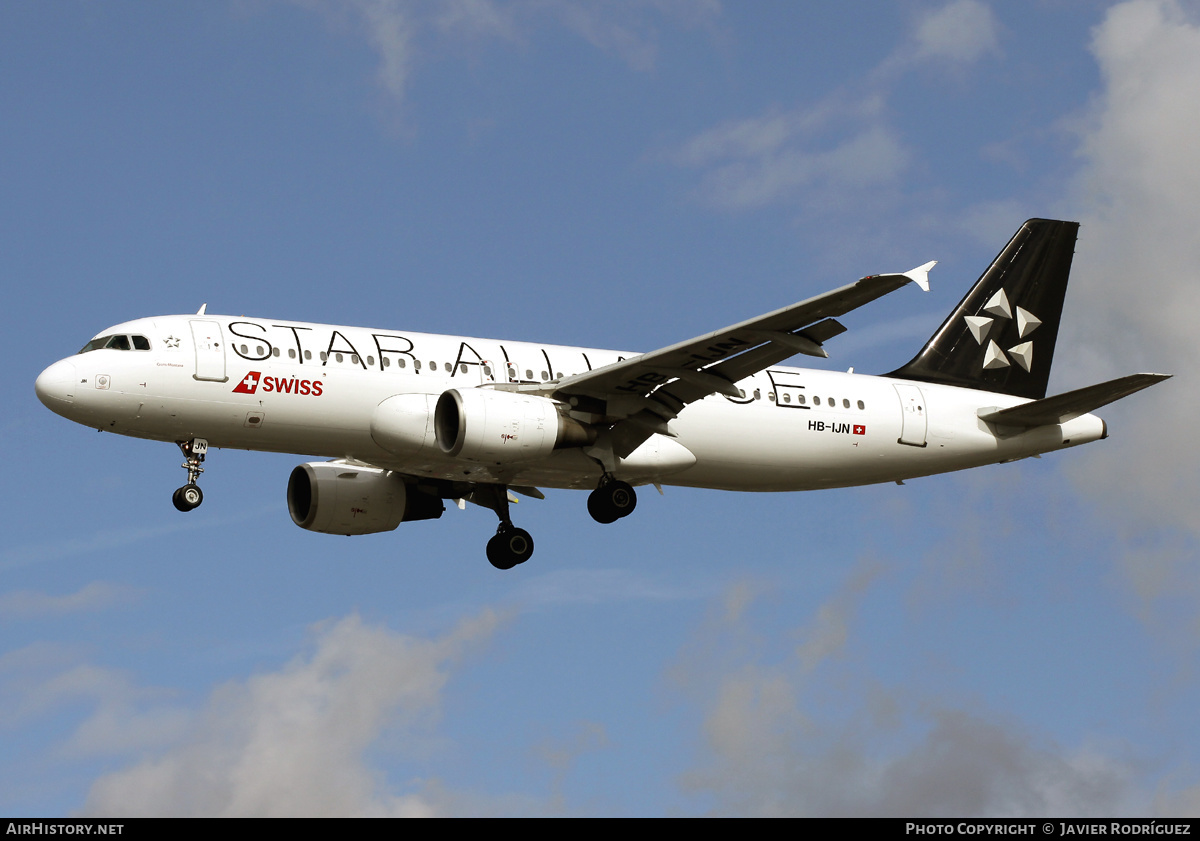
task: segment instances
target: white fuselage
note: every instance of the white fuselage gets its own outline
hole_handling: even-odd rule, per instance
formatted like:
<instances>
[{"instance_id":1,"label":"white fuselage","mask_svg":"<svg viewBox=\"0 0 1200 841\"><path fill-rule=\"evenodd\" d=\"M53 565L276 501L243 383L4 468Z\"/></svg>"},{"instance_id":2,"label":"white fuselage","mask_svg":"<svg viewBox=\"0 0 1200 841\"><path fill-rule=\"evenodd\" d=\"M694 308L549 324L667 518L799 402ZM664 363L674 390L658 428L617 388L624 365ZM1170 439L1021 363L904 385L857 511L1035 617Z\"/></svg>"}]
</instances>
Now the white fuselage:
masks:
<instances>
[{"instance_id":1,"label":"white fuselage","mask_svg":"<svg viewBox=\"0 0 1200 841\"><path fill-rule=\"evenodd\" d=\"M580 448L559 449L546 458L519 464L469 463L429 448L408 455L384 448L372 437L371 420L382 401L399 394L440 394L448 389L540 384L607 365L635 353L237 317L198 315L138 319L101 333L145 336L150 349L97 349L65 359L48 368L38 380L38 394L55 412L90 427L136 437L176 442L202 437L212 446L353 459L418 477L565 488L595 488L602 468ZM980 410L1015 406L1027 400L983 391L861 375L776 366L737 383L745 398L711 395L684 409L670 425L674 438L654 434L615 473L628 481L750 491L789 491L851 486L904 479L1026 457L1104 438L1104 422L1090 413L1065 423L1000 435L977 417Z\"/></svg>"}]
</instances>

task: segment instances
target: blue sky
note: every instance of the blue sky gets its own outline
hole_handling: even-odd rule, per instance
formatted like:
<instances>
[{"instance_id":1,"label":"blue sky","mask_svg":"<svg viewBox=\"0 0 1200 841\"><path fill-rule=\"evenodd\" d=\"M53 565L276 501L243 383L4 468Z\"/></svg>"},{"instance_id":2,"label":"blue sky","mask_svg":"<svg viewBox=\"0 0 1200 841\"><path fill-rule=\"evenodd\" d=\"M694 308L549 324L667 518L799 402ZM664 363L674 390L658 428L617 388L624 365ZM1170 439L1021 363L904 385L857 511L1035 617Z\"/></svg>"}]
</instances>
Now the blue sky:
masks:
<instances>
[{"instance_id":1,"label":"blue sky","mask_svg":"<svg viewBox=\"0 0 1200 841\"><path fill-rule=\"evenodd\" d=\"M1200 201L1200 7L1186 2L881 2L815 9L794 3L524 1L393 2L39 3L0 4L0 264L11 362L0 420L6 460L0 491L0 814L1196 815L1200 810L1200 749L1195 736L1200 630L1195 419ZM826 366L882 373L909 359L1025 217L1075 218L1082 225L1051 390L1150 369L1177 377L1105 411L1110 439L1046 458L894 485L809 494L743 495L675 489L642 494L637 515L606 528L590 521L582 493L552 492L513 511L539 545L531 563L502 575L482 557L495 518L476 508L371 537L337 538L297 530L284 507L286 477L300 457L220 451L206 461L204 507L183 516L169 502L184 477L174 447L91 432L48 413L32 393L36 373L113 323L159 313L209 311L648 351L857 279L938 259L929 295L906 288L850 316Z\"/></svg>"}]
</instances>

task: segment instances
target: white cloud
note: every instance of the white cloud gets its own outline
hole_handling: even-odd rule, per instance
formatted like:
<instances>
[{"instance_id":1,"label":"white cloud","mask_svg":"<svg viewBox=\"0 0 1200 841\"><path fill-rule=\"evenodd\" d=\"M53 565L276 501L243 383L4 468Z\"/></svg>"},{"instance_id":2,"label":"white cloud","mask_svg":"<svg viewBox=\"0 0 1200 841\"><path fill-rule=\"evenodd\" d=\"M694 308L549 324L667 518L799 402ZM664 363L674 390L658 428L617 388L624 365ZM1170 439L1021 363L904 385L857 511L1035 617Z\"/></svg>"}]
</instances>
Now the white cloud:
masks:
<instances>
[{"instance_id":1,"label":"white cloud","mask_svg":"<svg viewBox=\"0 0 1200 841\"><path fill-rule=\"evenodd\" d=\"M138 597L142 591L132 587L97 581L86 585L76 592L57 596L34 591L17 591L0 595L0 619L29 619L47 616L61 616L71 613L100 610L116 604L127 603Z\"/></svg>"},{"instance_id":2,"label":"white cloud","mask_svg":"<svg viewBox=\"0 0 1200 841\"><path fill-rule=\"evenodd\" d=\"M1191 641L1200 640L1200 567L1194 538L1200 533L1194 507L1200 496L1200 439L1191 433L1200 405L1194 370L1200 347L1195 315L1200 307L1200 161L1200 26L1195 13L1170 0L1136 0L1113 6L1093 34L1092 49L1104 79L1080 137L1081 172L1077 199L1082 221L1059 369L1069 375L1068 387L1146 369L1177 374L1176 378L1104 410L1113 436L1070 467L1083 489L1111 503L1112 521L1134 537L1126 562L1129 581L1149 614L1163 622L1162 599L1188 602L1183 619ZM1146 529L1175 526L1192 539L1176 541L1148 537Z\"/></svg>"},{"instance_id":3,"label":"white cloud","mask_svg":"<svg viewBox=\"0 0 1200 841\"><path fill-rule=\"evenodd\" d=\"M852 636L851 617L877 575L875 564L863 565L842 592L817 609L792 657L769 661L745 643L753 617L744 607L735 616L726 611L724 627L710 632L703 651L692 652L675 677L705 708L703 760L680 780L685 791L713 799L715 814L751 816L889 816L936 817L971 816L1116 815L1146 813L1152 798L1135 787L1133 766L1090 747L1068 749L994 715L950 707L941 701L925 703L902 700L913 692L894 693L877 686L865 687L843 670L830 674L829 663L844 654ZM835 714L811 700L818 694L838 709ZM1163 804L1173 803L1186 793L1159 795Z\"/></svg>"},{"instance_id":4,"label":"white cloud","mask_svg":"<svg viewBox=\"0 0 1200 841\"><path fill-rule=\"evenodd\" d=\"M380 56L381 62L378 72L379 82L397 101L403 98L413 59L413 24L405 7L398 3L381 0L369 0L356 4L363 18L368 39Z\"/></svg>"},{"instance_id":5,"label":"white cloud","mask_svg":"<svg viewBox=\"0 0 1200 841\"><path fill-rule=\"evenodd\" d=\"M635 600L674 601L702 598L711 595L713 587L703 582L691 582L686 585L659 582L642 572L613 568L582 570L554 570L530 577L522 582L513 592L512 601L527 607L570 604L593 604L606 602Z\"/></svg>"},{"instance_id":6,"label":"white cloud","mask_svg":"<svg viewBox=\"0 0 1200 841\"><path fill-rule=\"evenodd\" d=\"M999 53L999 26L989 6L978 0L958 0L925 15L918 24L914 37L916 47L915 58L919 60L937 60L965 64L972 63L989 54L994 55Z\"/></svg>"},{"instance_id":7,"label":"white cloud","mask_svg":"<svg viewBox=\"0 0 1200 841\"><path fill-rule=\"evenodd\" d=\"M222 686L213 692L205 708L191 718L188 735L158 755L99 778L92 787L82 813L118 816L171 815L238 816L429 815L455 809L478 810L434 783L410 785L418 790L395 793L363 757L384 732L416 738L437 719L450 667L494 633L499 619L488 611L440 638L420 639L365 625L356 615L317 628L311 653L298 657L279 670Z\"/></svg>"},{"instance_id":8,"label":"white cloud","mask_svg":"<svg viewBox=\"0 0 1200 841\"><path fill-rule=\"evenodd\" d=\"M8 570L80 555L95 554L110 550L122 548L176 533L206 529L259 518L277 513L276 505L248 510L216 520L200 520L180 518L166 525L152 527L122 528L100 531L81 537L65 537L42 543L14 547L0 551L0 570Z\"/></svg>"},{"instance_id":9,"label":"white cloud","mask_svg":"<svg viewBox=\"0 0 1200 841\"><path fill-rule=\"evenodd\" d=\"M79 662L78 653L50 643L38 643L4 654L0 659L0 718L7 726L22 726L81 701L95 705L93 710L59 748L61 754L74 756L111 754L152 748L180 735L185 719L183 712L167 703L175 693L156 688L137 687L126 672Z\"/></svg>"},{"instance_id":10,"label":"white cloud","mask_svg":"<svg viewBox=\"0 0 1200 841\"><path fill-rule=\"evenodd\" d=\"M417 61L445 46L431 42L431 32L454 42L489 39L524 42L542 20L549 20L604 52L614 54L633 70L650 71L657 61L659 32L664 26L710 27L722 11L718 0L644 0L619 4L586 0L516 0L507 3L494 0L350 0L342 5L320 0L293 0L303 7L318 9L331 19L342 21L349 19L379 56L378 80L382 88L398 103L406 97Z\"/></svg>"},{"instance_id":11,"label":"white cloud","mask_svg":"<svg viewBox=\"0 0 1200 841\"><path fill-rule=\"evenodd\" d=\"M721 13L720 0L641 0L637 2L612 3L607 0L534 0L525 7L534 12L549 11L568 29L598 49L615 54L634 70L647 71L653 69L657 60L659 31L663 21L689 28L710 26Z\"/></svg>"},{"instance_id":12,"label":"white cloud","mask_svg":"<svg viewBox=\"0 0 1200 841\"><path fill-rule=\"evenodd\" d=\"M726 210L746 210L779 203L819 204L824 207L845 202L847 193L857 196L894 184L909 165L909 154L894 131L882 120L879 99L873 96L851 102L827 101L811 108L734 121L709 129L683 144L673 157L677 164L702 170L698 196L707 203Z\"/></svg>"},{"instance_id":13,"label":"white cloud","mask_svg":"<svg viewBox=\"0 0 1200 841\"><path fill-rule=\"evenodd\" d=\"M966 65L999 51L999 27L990 8L979 0L957 0L920 18L911 36L866 74L858 84L860 92L837 91L813 106L768 113L715 126L682 143L671 159L679 166L700 170L699 199L717 208L740 211L789 202L824 213L839 207L853 207L858 214L866 207L888 206L888 191L898 189L900 179L912 166L912 153L888 120L887 89L901 73L928 61Z\"/></svg>"}]
</instances>

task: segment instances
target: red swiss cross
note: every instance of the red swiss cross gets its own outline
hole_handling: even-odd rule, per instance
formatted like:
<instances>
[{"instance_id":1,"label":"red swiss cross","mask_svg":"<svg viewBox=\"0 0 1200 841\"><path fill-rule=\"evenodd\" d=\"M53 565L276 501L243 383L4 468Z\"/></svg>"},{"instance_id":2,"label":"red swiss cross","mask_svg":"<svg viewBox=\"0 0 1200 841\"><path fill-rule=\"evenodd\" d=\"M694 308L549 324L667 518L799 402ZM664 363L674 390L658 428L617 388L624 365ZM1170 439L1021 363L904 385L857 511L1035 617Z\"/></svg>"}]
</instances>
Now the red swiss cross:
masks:
<instances>
[{"instance_id":1,"label":"red swiss cross","mask_svg":"<svg viewBox=\"0 0 1200 841\"><path fill-rule=\"evenodd\" d=\"M248 373L244 379L233 389L233 393L237 393L254 394L259 384L260 378L260 372L253 371Z\"/></svg>"},{"instance_id":2,"label":"red swiss cross","mask_svg":"<svg viewBox=\"0 0 1200 841\"><path fill-rule=\"evenodd\" d=\"M853 425L853 434L858 435L865 435L866 430L865 425Z\"/></svg>"}]
</instances>

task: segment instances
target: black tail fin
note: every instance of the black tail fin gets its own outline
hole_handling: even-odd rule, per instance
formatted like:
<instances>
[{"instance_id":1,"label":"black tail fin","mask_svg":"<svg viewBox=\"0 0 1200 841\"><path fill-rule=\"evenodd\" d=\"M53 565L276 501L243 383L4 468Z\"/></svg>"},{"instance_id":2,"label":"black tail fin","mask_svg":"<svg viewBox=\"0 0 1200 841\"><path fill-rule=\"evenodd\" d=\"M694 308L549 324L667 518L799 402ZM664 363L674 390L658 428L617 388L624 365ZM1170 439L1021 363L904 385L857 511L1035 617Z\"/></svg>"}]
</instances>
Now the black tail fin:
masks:
<instances>
[{"instance_id":1,"label":"black tail fin","mask_svg":"<svg viewBox=\"0 0 1200 841\"><path fill-rule=\"evenodd\" d=\"M915 358L887 376L897 378L974 388L1033 399L1045 397L1078 228L1075 222L1033 219L1026 221Z\"/></svg>"}]
</instances>

